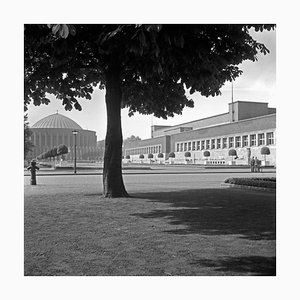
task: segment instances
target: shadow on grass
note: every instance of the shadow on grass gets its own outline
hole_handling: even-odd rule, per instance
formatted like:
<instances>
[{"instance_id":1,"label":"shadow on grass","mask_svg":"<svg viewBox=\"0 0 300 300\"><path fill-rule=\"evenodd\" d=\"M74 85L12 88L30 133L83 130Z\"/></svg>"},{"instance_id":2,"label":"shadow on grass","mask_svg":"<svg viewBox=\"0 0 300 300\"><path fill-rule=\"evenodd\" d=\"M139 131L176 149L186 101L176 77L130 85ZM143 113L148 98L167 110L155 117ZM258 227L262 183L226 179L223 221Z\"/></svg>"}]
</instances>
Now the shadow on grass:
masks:
<instances>
[{"instance_id":1,"label":"shadow on grass","mask_svg":"<svg viewBox=\"0 0 300 300\"><path fill-rule=\"evenodd\" d=\"M213 268L217 271L236 273L237 276L243 274L247 275L266 276L276 276L276 257L252 256L247 256L245 257L236 257L232 258L232 257L221 260L220 259L216 260L203 259L192 262L191 264L201 267L208 267Z\"/></svg>"},{"instance_id":2,"label":"shadow on grass","mask_svg":"<svg viewBox=\"0 0 300 300\"><path fill-rule=\"evenodd\" d=\"M146 213L137 213L133 216L144 218L165 218L170 225L177 225L172 229L166 231L173 234L189 234L220 235L237 234L244 238L254 240L275 240L276 236L276 232L275 228L276 222L276 213L275 194L265 193L261 192L229 189L199 189L197 190L190 190L154 193L142 193L131 195L137 198L143 198L153 202L158 202L168 204L166 208L153 210ZM178 228L178 225L183 225L185 228Z\"/></svg>"}]
</instances>

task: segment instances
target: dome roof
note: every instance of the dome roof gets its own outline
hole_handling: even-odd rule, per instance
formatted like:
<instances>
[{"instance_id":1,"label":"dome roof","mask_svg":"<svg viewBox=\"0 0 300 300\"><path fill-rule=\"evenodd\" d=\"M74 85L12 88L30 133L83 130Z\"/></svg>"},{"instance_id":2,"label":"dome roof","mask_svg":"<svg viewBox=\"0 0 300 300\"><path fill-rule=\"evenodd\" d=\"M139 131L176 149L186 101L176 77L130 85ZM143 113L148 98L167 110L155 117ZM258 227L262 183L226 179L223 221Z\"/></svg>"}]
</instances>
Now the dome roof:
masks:
<instances>
[{"instance_id":1,"label":"dome roof","mask_svg":"<svg viewBox=\"0 0 300 300\"><path fill-rule=\"evenodd\" d=\"M53 114L43 118L34 124L31 128L55 128L74 129L83 129L78 124L71 119L63 115L56 113L54 114Z\"/></svg>"}]
</instances>

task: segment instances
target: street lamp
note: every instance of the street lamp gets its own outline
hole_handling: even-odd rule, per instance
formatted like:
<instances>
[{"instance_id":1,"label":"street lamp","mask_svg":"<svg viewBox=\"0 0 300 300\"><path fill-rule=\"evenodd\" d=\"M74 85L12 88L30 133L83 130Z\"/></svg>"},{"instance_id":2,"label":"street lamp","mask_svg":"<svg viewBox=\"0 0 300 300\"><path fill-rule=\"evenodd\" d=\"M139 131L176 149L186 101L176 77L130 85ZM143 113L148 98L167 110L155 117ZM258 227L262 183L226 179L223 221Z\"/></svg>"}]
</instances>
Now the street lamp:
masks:
<instances>
[{"instance_id":1,"label":"street lamp","mask_svg":"<svg viewBox=\"0 0 300 300\"><path fill-rule=\"evenodd\" d=\"M78 132L77 130L73 130L72 133L73 134L75 138L74 147L74 155L75 153L74 158L74 174L76 174L76 137L78 133Z\"/></svg>"}]
</instances>

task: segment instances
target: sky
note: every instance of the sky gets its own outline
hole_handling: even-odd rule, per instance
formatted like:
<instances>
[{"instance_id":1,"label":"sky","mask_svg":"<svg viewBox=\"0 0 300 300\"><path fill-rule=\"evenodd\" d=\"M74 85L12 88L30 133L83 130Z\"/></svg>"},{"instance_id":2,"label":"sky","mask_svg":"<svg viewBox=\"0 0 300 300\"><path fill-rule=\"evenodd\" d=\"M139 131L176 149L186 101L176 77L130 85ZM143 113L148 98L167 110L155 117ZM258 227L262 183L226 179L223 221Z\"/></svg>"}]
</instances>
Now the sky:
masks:
<instances>
[{"instance_id":1,"label":"sky","mask_svg":"<svg viewBox=\"0 0 300 300\"><path fill-rule=\"evenodd\" d=\"M272 31L257 32L253 31L251 33L256 40L265 44L270 51L270 53L266 55L259 54L257 62L245 61L239 66L244 73L234 81L233 88L233 101L247 101L268 102L270 107L276 107L276 100L275 96L276 86L276 30ZM151 124L156 125L175 125L206 117L212 116L218 114L228 112L228 105L231 101L232 94L231 89L231 83L228 82L222 87L220 96L212 97L205 97L196 92L190 96L194 101L194 108L185 108L182 113L166 120L148 115L142 115L137 113L131 117L128 116L128 109L122 109L122 127L124 139L132 135L138 136L143 139L150 138L151 130ZM30 126L42 118L57 112L66 116L72 119L79 124L82 128L96 131L97 140L102 140L105 138L106 128L105 90L94 90L91 100L79 99L83 111L78 111L74 109L71 111L66 111L60 101L51 95L48 96L51 101L49 105L45 105L35 106L31 103L28 107L28 120Z\"/></svg>"}]
</instances>

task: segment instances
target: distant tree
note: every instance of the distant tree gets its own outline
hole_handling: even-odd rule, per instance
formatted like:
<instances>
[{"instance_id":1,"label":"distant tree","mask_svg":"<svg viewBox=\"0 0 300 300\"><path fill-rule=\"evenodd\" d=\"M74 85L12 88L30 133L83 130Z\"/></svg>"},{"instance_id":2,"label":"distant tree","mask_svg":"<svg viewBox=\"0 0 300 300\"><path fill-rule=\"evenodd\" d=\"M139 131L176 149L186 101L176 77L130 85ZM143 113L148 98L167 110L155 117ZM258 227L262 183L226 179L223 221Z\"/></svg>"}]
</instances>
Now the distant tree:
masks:
<instances>
[{"instance_id":1,"label":"distant tree","mask_svg":"<svg viewBox=\"0 0 300 300\"><path fill-rule=\"evenodd\" d=\"M28 153L32 151L32 149L34 146L30 138L32 134L32 131L29 129L28 116L27 114L24 114L24 159L25 159Z\"/></svg>"},{"instance_id":2,"label":"distant tree","mask_svg":"<svg viewBox=\"0 0 300 300\"><path fill-rule=\"evenodd\" d=\"M153 158L153 154L149 153L148 156L149 159L152 159Z\"/></svg>"},{"instance_id":3,"label":"distant tree","mask_svg":"<svg viewBox=\"0 0 300 300\"><path fill-rule=\"evenodd\" d=\"M163 153L159 153L157 157L159 158L163 158L164 157Z\"/></svg>"},{"instance_id":4,"label":"distant tree","mask_svg":"<svg viewBox=\"0 0 300 300\"><path fill-rule=\"evenodd\" d=\"M226 81L232 81L242 73L238 66L245 60L255 61L259 52L265 54L269 51L264 45L254 40L249 33L251 27L258 31L274 29L275 25L211 24L187 24L143 25L87 24L69 25L65 24L43 25L25 25L25 89L24 103L25 107L33 100L34 105L48 104L47 92L62 100L66 110L76 109L82 110L78 100L79 96L90 100L94 87L106 88L107 126L103 174L103 192L105 197L121 197L128 196L123 182L121 165L122 151L121 107L129 107L129 116L137 112L164 118L180 114L185 106L193 108L193 102L188 95L198 91L204 96L213 96L221 94L220 89Z\"/></svg>"},{"instance_id":5,"label":"distant tree","mask_svg":"<svg viewBox=\"0 0 300 300\"><path fill-rule=\"evenodd\" d=\"M126 155L126 159L130 159L130 155Z\"/></svg>"},{"instance_id":6,"label":"distant tree","mask_svg":"<svg viewBox=\"0 0 300 300\"><path fill-rule=\"evenodd\" d=\"M124 145L128 144L132 142L141 140L142 139L138 136L131 135L131 136L125 139L124 141Z\"/></svg>"},{"instance_id":7,"label":"distant tree","mask_svg":"<svg viewBox=\"0 0 300 300\"><path fill-rule=\"evenodd\" d=\"M66 145L60 144L62 145L60 145L49 150L41 154L36 158L38 159L45 159L54 157L68 153L68 149Z\"/></svg>"},{"instance_id":8,"label":"distant tree","mask_svg":"<svg viewBox=\"0 0 300 300\"><path fill-rule=\"evenodd\" d=\"M264 155L264 159L266 162L266 155L270 155L270 151L269 147L262 147L261 150L261 154Z\"/></svg>"},{"instance_id":9,"label":"distant tree","mask_svg":"<svg viewBox=\"0 0 300 300\"><path fill-rule=\"evenodd\" d=\"M140 154L139 157L140 159L144 159L144 155L142 154Z\"/></svg>"}]
</instances>

